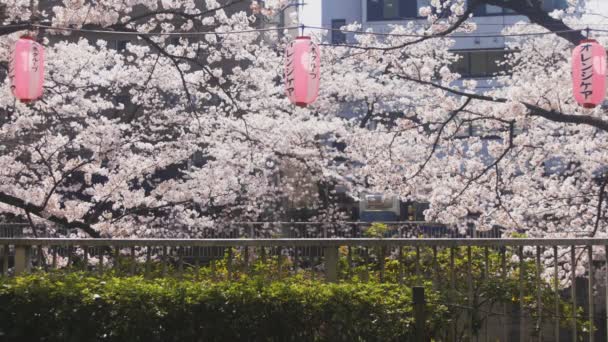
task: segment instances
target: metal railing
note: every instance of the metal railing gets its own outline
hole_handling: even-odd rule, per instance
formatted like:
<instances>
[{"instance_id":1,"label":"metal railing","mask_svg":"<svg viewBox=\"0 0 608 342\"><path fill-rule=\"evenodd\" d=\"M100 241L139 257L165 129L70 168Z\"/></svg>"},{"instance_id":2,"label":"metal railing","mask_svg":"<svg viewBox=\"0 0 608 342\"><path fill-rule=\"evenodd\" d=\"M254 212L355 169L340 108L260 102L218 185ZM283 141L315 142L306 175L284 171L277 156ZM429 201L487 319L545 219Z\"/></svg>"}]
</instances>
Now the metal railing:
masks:
<instances>
[{"instance_id":1,"label":"metal railing","mask_svg":"<svg viewBox=\"0 0 608 342\"><path fill-rule=\"evenodd\" d=\"M5 237L3 238L12 237L22 237L24 234L24 228L25 228L30 225L26 224L6 223L0 223L0 237Z\"/></svg>"},{"instance_id":2,"label":"metal railing","mask_svg":"<svg viewBox=\"0 0 608 342\"><path fill-rule=\"evenodd\" d=\"M217 226L195 229L193 234L192 227L172 226L170 230L174 235L166 238L180 238L186 236L190 238L335 238L358 238L369 237L365 231L374 224L386 225L387 229L384 234L384 238L501 238L505 236L506 230L498 227L488 230L476 230L474 226L461 230L441 223L421 221L378 221L374 222L352 221L313 222L309 221L296 222L292 221L242 222L221 222ZM68 235L70 231L56 227L39 224L34 229L27 223L6 223L0 223L0 237L56 237ZM569 236L589 236L589 231L568 231Z\"/></svg>"},{"instance_id":3,"label":"metal railing","mask_svg":"<svg viewBox=\"0 0 608 342\"><path fill-rule=\"evenodd\" d=\"M200 267L215 266L214 261L222 260L226 273L226 279L235 279L238 272L251 272L252 266L261 260L274 265L278 275L304 273L325 278L328 282L347 281L355 277L364 281L374 278L381 282L413 282L419 284L431 280L437 289L448 291L459 289L470 302L462 308L473 311L476 287L484 282L505 280L509 277L519 277L518 294L515 307L518 313L517 326L520 341L528 341L531 329L551 340L566 335L570 341L578 341L581 333L580 319L588 320L592 328L587 328L584 339L590 341L608 340L608 292L605 284L600 284L595 279L608 279L608 238L520 239L468 238L464 239L434 238L277 238L171 239L81 239L59 238L0 238L0 263L4 275L17 275L37 269L42 271L54 268L80 269L92 272L104 272L112 269L121 273L150 275L155 268L158 276L181 275L191 270L196 274ZM518 340L507 332L505 322L497 324L491 334L498 333L501 341ZM543 294L546 289L551 289L555 296L555 308L547 307ZM559 303L566 298L571 304L571 312L565 315ZM500 316L509 316L509 310L505 305L501 312L487 311ZM472 318L463 325L471 324L467 331L473 339ZM464 283L456 283L457 277L463 277ZM531 278L533 286L526 285Z\"/></svg>"}]
</instances>

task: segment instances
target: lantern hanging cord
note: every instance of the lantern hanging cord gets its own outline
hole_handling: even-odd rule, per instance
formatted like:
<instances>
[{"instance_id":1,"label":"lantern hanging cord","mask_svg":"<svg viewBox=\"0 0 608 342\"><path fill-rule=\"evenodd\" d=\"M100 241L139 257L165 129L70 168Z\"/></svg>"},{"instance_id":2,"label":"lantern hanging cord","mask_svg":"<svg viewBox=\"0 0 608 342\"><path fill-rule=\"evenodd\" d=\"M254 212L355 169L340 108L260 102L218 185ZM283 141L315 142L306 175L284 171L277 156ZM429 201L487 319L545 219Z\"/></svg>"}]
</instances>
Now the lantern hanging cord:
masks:
<instances>
[{"instance_id":1,"label":"lantern hanging cord","mask_svg":"<svg viewBox=\"0 0 608 342\"><path fill-rule=\"evenodd\" d=\"M39 21L38 12L38 4L37 0L30 0L31 11L30 22L33 23L32 28L34 37L36 37L36 39L40 37L40 28L37 28L36 25Z\"/></svg>"},{"instance_id":2,"label":"lantern hanging cord","mask_svg":"<svg viewBox=\"0 0 608 342\"><path fill-rule=\"evenodd\" d=\"M496 34L476 35L472 34L448 35L445 36L439 35L441 32L434 34L412 34L386 33L356 30L343 30L338 28L334 28L315 26L308 26L304 25L294 26L253 29L226 31L204 31L182 32L148 32L126 31L87 29L64 27L54 27L49 25L35 24L32 27L41 29L47 31L65 31L85 33L96 33L122 35L143 36L188 36L211 35L222 35L241 34L297 29L306 29L324 31L335 31L345 33L391 37L431 38L439 39L444 38L489 38L512 37L536 36L552 35L558 33L581 32L586 29L578 29L555 31L528 33L504 34ZM592 29L589 31L608 32L608 30Z\"/></svg>"}]
</instances>

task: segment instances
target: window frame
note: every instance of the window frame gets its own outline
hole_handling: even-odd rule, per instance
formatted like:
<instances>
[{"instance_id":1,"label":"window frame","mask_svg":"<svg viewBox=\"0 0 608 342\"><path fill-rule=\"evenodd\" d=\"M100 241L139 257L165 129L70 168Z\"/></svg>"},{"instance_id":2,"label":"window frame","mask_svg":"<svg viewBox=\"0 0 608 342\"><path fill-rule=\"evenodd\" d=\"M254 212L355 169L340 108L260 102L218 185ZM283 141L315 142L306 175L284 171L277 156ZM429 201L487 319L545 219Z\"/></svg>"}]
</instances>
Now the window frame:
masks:
<instances>
[{"instance_id":1,"label":"window frame","mask_svg":"<svg viewBox=\"0 0 608 342\"><path fill-rule=\"evenodd\" d=\"M493 77L497 75L497 73L503 72L503 71L509 74L509 70L505 70L504 66L495 65L498 70L493 73L479 74L475 74L471 73L472 67L472 57L471 53L477 52L486 54L485 59L486 66L485 67L486 71L488 68L488 53L498 52L502 52L504 57L510 53L515 52L514 50L507 50L500 48L493 49L489 48L487 49L473 49L451 50L450 52L454 54L461 54L465 53L469 54L463 57L467 62L467 74L461 73L457 70L452 70L452 72L456 72L460 73L463 79L481 79Z\"/></svg>"},{"instance_id":2,"label":"window frame","mask_svg":"<svg viewBox=\"0 0 608 342\"><path fill-rule=\"evenodd\" d=\"M346 44L347 42L347 38L346 33L337 30L335 29L340 29L341 27L346 25L346 19L332 19L331 22L332 31L331 32L331 43L334 44ZM339 37L341 39L336 39Z\"/></svg>"},{"instance_id":3,"label":"window frame","mask_svg":"<svg viewBox=\"0 0 608 342\"><path fill-rule=\"evenodd\" d=\"M541 8L548 13L552 12L554 10L564 9L567 8L567 0L543 0L543 3L541 4ZM506 8L502 7L501 13L485 13L485 9L483 14L473 12L474 17L490 17L494 16L517 15L523 15L521 14ZM553 7L550 9L545 9L545 1L551 1ZM557 1L565 2L562 6L566 7L558 7L561 5L557 5L553 4ZM478 6L482 6L487 9L486 5L487 6L491 6L486 4L481 4ZM468 3L472 0L467 0L467 7Z\"/></svg>"},{"instance_id":4,"label":"window frame","mask_svg":"<svg viewBox=\"0 0 608 342\"><path fill-rule=\"evenodd\" d=\"M362 0L365 12L365 22L384 22L397 21L410 20L421 19L424 17L420 17L418 13L419 13L418 0L414 0L416 3L416 8L414 16L399 17L391 18L387 18L383 17L380 19L370 19L370 2L374 0ZM378 0L383 7L385 0ZM396 0L400 2L402 1L407 2L412 1L412 0Z\"/></svg>"},{"instance_id":5,"label":"window frame","mask_svg":"<svg viewBox=\"0 0 608 342\"><path fill-rule=\"evenodd\" d=\"M480 4L477 6L485 8L484 9L484 13L476 13L476 11L473 11L473 16L478 18L481 17L493 17L497 16L516 15L521 15L516 12L502 7L501 6L502 11L499 13L488 13L486 12L487 6L491 6L490 5L484 4ZM467 5L468 7L468 3L467 1Z\"/></svg>"}]
</instances>

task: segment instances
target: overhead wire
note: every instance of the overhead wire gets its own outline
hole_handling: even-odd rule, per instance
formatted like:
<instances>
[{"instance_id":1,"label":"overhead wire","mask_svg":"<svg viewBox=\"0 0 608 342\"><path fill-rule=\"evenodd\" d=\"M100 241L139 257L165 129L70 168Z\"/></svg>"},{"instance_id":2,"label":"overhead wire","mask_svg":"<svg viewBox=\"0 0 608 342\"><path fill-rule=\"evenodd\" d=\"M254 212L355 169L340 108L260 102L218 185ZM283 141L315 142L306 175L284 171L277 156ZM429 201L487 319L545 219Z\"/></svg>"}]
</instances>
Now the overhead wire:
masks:
<instances>
[{"instance_id":1,"label":"overhead wire","mask_svg":"<svg viewBox=\"0 0 608 342\"><path fill-rule=\"evenodd\" d=\"M279 28L274 27L272 28L264 28L228 31L198 31L162 32L149 32L127 31L92 29L87 29L67 27L58 27L47 25L36 24L30 26L48 31L65 31L86 33L107 34L123 35L144 36L192 36L212 34L219 35L240 34L271 31L275 31L285 29L293 29L301 27L299 26L294 26Z\"/></svg>"},{"instance_id":2,"label":"overhead wire","mask_svg":"<svg viewBox=\"0 0 608 342\"><path fill-rule=\"evenodd\" d=\"M85 33L107 34L114 35L153 36L186 36L209 35L224 35L274 31L298 29L306 29L324 31L337 31L347 34L374 35L374 36L393 37L428 38L433 38L437 39L446 38L486 38L509 37L532 36L539 36L575 32L581 32L586 30L600 32L608 32L607 30L592 28L539 32L504 34L456 34L450 35L428 34L390 33L377 32L364 30L353 30L316 26L300 25L296 26L276 27L226 31L191 31L169 32L149 32L129 31L94 29L88 29L69 27L62 27L40 24L35 24L30 26L32 27L47 31L65 31Z\"/></svg>"},{"instance_id":3,"label":"overhead wire","mask_svg":"<svg viewBox=\"0 0 608 342\"><path fill-rule=\"evenodd\" d=\"M541 36L585 31L588 32L608 32L608 30L594 28L576 29L553 31L523 33L501 34L460 34L442 35L441 32L432 34L389 33L381 32L376 32L369 30L353 30L338 28L318 26L299 25L295 26L256 28L239 30L219 31L215 30L203 31L157 32L147 32L101 29L93 29L70 27L53 26L48 24L32 24L28 27L43 31L64 31L89 34L124 35L133 36L176 36L180 37L213 35L222 36L236 34L244 34L260 32L262 33L267 32L298 29L302 32L307 29L312 30L335 32L339 32L344 34L369 35L384 37L400 37L424 39L448 39L459 38L457 39L472 38L476 39L485 38L497 38L520 37ZM372 46L355 43L340 43L320 42L318 45L332 47L340 47L364 50L384 50L396 48L400 46ZM518 23L529 25L539 25L531 23ZM15 25L0 26L0 28L14 26Z\"/></svg>"}]
</instances>

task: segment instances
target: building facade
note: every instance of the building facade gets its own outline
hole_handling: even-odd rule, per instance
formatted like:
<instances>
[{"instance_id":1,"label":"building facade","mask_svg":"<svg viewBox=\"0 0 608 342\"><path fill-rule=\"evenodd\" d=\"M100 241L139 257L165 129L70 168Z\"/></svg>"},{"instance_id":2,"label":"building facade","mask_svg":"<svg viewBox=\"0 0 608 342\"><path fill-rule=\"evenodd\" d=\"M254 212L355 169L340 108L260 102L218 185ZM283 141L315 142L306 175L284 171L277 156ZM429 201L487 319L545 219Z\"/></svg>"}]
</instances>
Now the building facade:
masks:
<instances>
[{"instance_id":1,"label":"building facade","mask_svg":"<svg viewBox=\"0 0 608 342\"><path fill-rule=\"evenodd\" d=\"M390 32L392 25L406 24L413 22L421 27L427 23L426 19L419 15L420 8L429 6L430 0L318 0L308 1L300 7L298 19L300 25L329 27L336 29L351 23L360 23L363 29L371 29L375 32L385 33ZM454 51L463 56L454 67L463 77L481 79L480 86L484 85L483 79L491 76L500 71L502 67L496 62L505 58L505 37L477 37L481 35L499 35L504 28L516 23L527 22L526 17L500 7L488 5L480 5L474 10L472 21L477 24L477 30L467 36L459 33L462 37L455 38ZM325 38L330 42L336 44L348 43L353 41L352 34L347 34L337 31L330 31ZM543 0L542 8L547 12L567 8L568 4L567 0Z\"/></svg>"}]
</instances>

